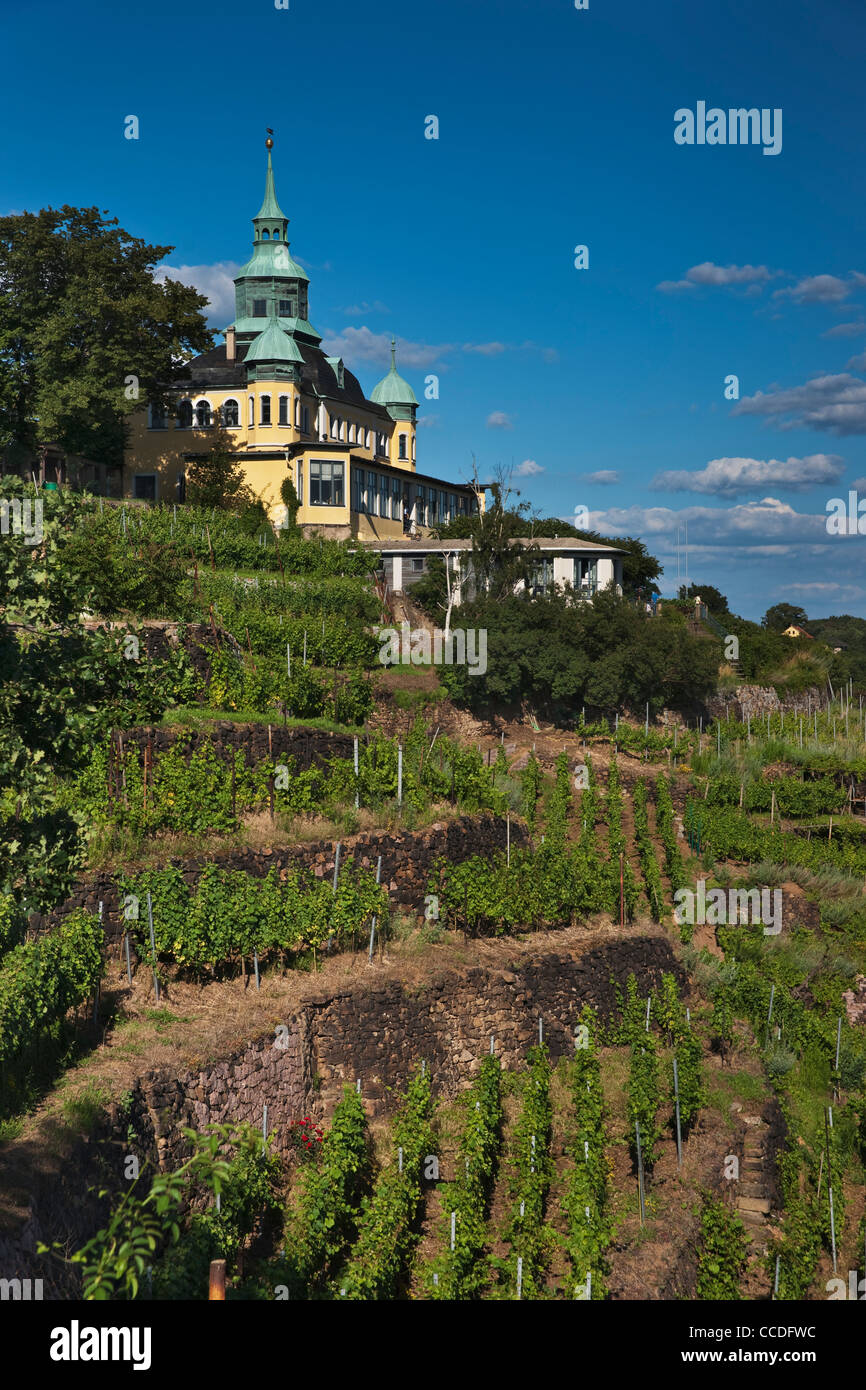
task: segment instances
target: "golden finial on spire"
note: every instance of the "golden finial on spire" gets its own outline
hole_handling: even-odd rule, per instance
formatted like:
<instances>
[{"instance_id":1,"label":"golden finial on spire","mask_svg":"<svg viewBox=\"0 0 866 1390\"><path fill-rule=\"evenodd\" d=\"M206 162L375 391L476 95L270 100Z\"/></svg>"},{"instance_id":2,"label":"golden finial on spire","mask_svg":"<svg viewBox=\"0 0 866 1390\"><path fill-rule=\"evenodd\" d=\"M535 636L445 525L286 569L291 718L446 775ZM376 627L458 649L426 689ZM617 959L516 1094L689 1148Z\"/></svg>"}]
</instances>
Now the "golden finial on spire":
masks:
<instances>
[{"instance_id":1,"label":"golden finial on spire","mask_svg":"<svg viewBox=\"0 0 866 1390\"><path fill-rule=\"evenodd\" d=\"M266 128L267 130L266 148L270 151L273 147L274 142L272 138L273 134L273 130L270 128Z\"/></svg>"}]
</instances>

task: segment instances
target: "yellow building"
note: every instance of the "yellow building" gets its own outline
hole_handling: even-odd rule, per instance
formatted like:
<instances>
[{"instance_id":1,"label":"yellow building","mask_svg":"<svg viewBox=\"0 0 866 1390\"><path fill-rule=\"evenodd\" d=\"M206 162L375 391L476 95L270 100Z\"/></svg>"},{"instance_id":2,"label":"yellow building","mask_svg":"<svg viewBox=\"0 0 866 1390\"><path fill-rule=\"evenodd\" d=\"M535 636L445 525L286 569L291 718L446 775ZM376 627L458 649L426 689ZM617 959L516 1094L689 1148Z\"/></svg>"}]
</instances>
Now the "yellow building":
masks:
<instances>
[{"instance_id":1,"label":"yellow building","mask_svg":"<svg viewBox=\"0 0 866 1390\"><path fill-rule=\"evenodd\" d=\"M235 280L236 319L224 332L225 342L189 362L189 378L171 391L172 411L153 403L131 417L122 488L125 496L164 501L184 500L186 465L218 448L230 448L242 462L248 484L278 522L285 516L279 490L286 476L292 478L300 504L298 525L330 536L382 540L413 534L425 536L455 515L472 513L484 504L473 488L419 473L416 466L416 398L411 386L397 373L393 339L390 370L367 399L359 383L340 358L327 355L309 318L309 278L290 253L287 220L276 201L269 140L264 204L254 219L253 254Z\"/></svg>"}]
</instances>

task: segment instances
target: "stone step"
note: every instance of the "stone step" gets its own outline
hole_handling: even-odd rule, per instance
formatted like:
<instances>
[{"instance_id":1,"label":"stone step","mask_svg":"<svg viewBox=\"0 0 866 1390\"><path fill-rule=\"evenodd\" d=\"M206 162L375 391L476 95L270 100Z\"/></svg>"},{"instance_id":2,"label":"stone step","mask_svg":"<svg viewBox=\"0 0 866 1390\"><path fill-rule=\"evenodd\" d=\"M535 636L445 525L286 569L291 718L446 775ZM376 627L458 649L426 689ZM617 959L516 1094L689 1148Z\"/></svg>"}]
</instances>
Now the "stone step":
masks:
<instances>
[{"instance_id":1,"label":"stone step","mask_svg":"<svg viewBox=\"0 0 866 1390\"><path fill-rule=\"evenodd\" d=\"M760 1182L741 1182L738 1187L738 1197L757 1198L762 1198L766 1196L766 1188L764 1184Z\"/></svg>"},{"instance_id":2,"label":"stone step","mask_svg":"<svg viewBox=\"0 0 866 1390\"><path fill-rule=\"evenodd\" d=\"M768 1198L759 1198L747 1196L738 1197L737 1205L738 1209L741 1213L746 1212L751 1212L768 1214L772 1208L772 1201Z\"/></svg>"},{"instance_id":3,"label":"stone step","mask_svg":"<svg viewBox=\"0 0 866 1390\"><path fill-rule=\"evenodd\" d=\"M747 1210L738 1210L738 1215L747 1226L751 1225L764 1227L766 1219L764 1213Z\"/></svg>"}]
</instances>

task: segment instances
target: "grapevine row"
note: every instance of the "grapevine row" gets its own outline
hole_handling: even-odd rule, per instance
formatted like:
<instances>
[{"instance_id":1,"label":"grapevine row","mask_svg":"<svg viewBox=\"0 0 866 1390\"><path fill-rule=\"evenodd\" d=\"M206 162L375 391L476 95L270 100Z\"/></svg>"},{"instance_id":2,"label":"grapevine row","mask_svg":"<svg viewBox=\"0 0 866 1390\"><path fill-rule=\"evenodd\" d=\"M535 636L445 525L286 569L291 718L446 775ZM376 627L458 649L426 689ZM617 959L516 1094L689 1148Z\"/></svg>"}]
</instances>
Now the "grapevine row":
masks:
<instances>
[{"instance_id":1,"label":"grapevine row","mask_svg":"<svg viewBox=\"0 0 866 1390\"><path fill-rule=\"evenodd\" d=\"M379 1300L395 1298L418 1240L418 1221L423 1205L423 1182L425 1159L436 1154L436 1141L430 1124L433 1111L429 1073L416 1072L409 1083L404 1104L394 1123L392 1161L380 1174L371 1196L364 1201L358 1220L358 1235L345 1270L337 1282L339 1295L350 1299Z\"/></svg>"},{"instance_id":2,"label":"grapevine row","mask_svg":"<svg viewBox=\"0 0 866 1390\"><path fill-rule=\"evenodd\" d=\"M150 958L149 924L145 912L146 894L151 894L156 956L198 973L224 964L270 953L290 953L321 947L328 941L337 946L347 944L376 914L381 924L387 913L387 896L370 870L356 869L350 859L341 869L335 892L332 883L289 869L282 881L274 868L264 878L207 864L193 892L178 868L150 869L130 878L121 878L127 917L142 956Z\"/></svg>"},{"instance_id":3,"label":"grapevine row","mask_svg":"<svg viewBox=\"0 0 866 1390\"><path fill-rule=\"evenodd\" d=\"M447 1250L431 1265L428 1291L434 1299L475 1299L483 1289L486 1273L484 1258L487 1212L498 1163L502 1121L501 1072L499 1060L490 1054L483 1059L479 1076L465 1096L465 1121L459 1147L455 1180L448 1189L448 1210L444 1215L444 1240ZM454 1246L451 1250L452 1212L454 1227Z\"/></svg>"}]
</instances>

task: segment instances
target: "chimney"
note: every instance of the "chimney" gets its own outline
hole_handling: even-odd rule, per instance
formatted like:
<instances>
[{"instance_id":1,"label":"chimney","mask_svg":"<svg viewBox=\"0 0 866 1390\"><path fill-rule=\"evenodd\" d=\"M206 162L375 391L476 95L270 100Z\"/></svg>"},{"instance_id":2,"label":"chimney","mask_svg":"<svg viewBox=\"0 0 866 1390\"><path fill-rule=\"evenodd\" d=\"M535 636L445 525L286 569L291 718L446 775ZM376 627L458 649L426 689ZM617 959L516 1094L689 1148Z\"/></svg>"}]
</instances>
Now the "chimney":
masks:
<instances>
[{"instance_id":1,"label":"chimney","mask_svg":"<svg viewBox=\"0 0 866 1390\"><path fill-rule=\"evenodd\" d=\"M230 327L225 330L226 357L228 361L234 361L236 357L235 327Z\"/></svg>"}]
</instances>

